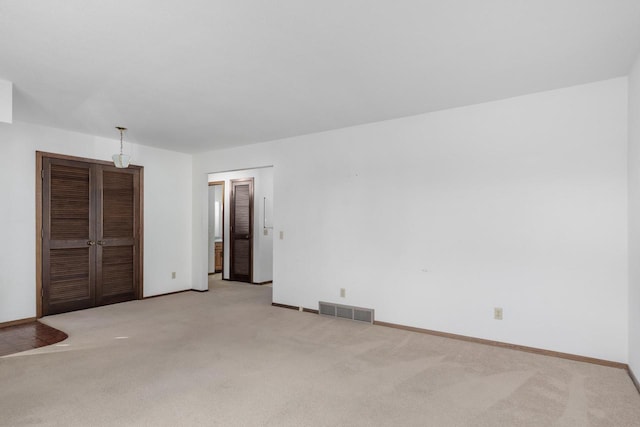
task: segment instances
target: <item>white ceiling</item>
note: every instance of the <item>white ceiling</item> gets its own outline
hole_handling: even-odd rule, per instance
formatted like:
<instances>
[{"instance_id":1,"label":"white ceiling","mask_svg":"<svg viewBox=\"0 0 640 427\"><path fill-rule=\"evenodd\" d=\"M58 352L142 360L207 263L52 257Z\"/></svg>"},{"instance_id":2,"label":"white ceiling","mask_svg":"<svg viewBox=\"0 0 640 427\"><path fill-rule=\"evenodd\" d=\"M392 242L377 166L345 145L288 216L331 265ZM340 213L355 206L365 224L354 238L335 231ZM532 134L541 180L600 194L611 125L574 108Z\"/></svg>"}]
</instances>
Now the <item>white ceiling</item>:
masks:
<instances>
[{"instance_id":1,"label":"white ceiling","mask_svg":"<svg viewBox=\"0 0 640 427\"><path fill-rule=\"evenodd\" d=\"M129 126L128 141L192 153L298 135L466 105L626 75L640 48L640 0L295 0L0 0L0 78L14 82L14 119L118 139L114 125Z\"/></svg>"}]
</instances>

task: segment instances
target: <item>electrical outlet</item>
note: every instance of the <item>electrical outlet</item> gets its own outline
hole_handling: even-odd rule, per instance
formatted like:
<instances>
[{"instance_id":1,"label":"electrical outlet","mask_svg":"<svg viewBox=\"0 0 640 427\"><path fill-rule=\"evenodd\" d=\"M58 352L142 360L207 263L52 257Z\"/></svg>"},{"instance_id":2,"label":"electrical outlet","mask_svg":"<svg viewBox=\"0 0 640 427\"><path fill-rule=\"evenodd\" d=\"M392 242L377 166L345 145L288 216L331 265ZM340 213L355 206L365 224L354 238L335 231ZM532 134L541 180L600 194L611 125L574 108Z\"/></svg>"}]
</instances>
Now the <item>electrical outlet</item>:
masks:
<instances>
[{"instance_id":1,"label":"electrical outlet","mask_svg":"<svg viewBox=\"0 0 640 427\"><path fill-rule=\"evenodd\" d=\"M341 288L340 291L340 296L341 298L345 298L346 296L346 290L345 288Z\"/></svg>"},{"instance_id":2,"label":"electrical outlet","mask_svg":"<svg viewBox=\"0 0 640 427\"><path fill-rule=\"evenodd\" d=\"M502 320L503 318L503 309L500 307L495 307L494 310L494 319L497 320Z\"/></svg>"},{"instance_id":3,"label":"electrical outlet","mask_svg":"<svg viewBox=\"0 0 640 427\"><path fill-rule=\"evenodd\" d=\"M279 233L279 239L282 240L284 239L284 233L285 232L281 231Z\"/></svg>"},{"instance_id":4,"label":"electrical outlet","mask_svg":"<svg viewBox=\"0 0 640 427\"><path fill-rule=\"evenodd\" d=\"M176 272L172 272L171 274L171 278L174 279L176 279Z\"/></svg>"},{"instance_id":5,"label":"electrical outlet","mask_svg":"<svg viewBox=\"0 0 640 427\"><path fill-rule=\"evenodd\" d=\"M263 231L264 236L268 236L268 230L266 227Z\"/></svg>"}]
</instances>

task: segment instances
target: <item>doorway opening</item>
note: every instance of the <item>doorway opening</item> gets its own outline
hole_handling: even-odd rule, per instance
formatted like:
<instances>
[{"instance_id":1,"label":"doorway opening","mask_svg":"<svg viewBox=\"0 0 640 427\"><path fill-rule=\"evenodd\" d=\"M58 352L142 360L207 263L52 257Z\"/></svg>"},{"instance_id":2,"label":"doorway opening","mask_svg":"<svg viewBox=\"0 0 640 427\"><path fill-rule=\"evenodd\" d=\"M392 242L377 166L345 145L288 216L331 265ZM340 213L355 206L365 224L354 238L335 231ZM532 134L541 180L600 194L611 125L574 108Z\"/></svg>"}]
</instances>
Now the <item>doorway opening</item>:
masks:
<instances>
[{"instance_id":1,"label":"doorway opening","mask_svg":"<svg viewBox=\"0 0 640 427\"><path fill-rule=\"evenodd\" d=\"M259 285L273 283L273 226L272 222L273 202L273 166L265 167L208 174L208 186L209 256L209 279L214 281L223 280L249 283ZM215 248L217 244L222 256L218 259L222 265L220 269L216 268ZM216 229L216 223L221 226Z\"/></svg>"},{"instance_id":2,"label":"doorway opening","mask_svg":"<svg viewBox=\"0 0 640 427\"><path fill-rule=\"evenodd\" d=\"M209 253L208 260L208 271L209 275L219 273L223 274L224 264L223 260L224 258L224 205L225 181L209 182L208 194L209 208L208 237L208 249Z\"/></svg>"}]
</instances>

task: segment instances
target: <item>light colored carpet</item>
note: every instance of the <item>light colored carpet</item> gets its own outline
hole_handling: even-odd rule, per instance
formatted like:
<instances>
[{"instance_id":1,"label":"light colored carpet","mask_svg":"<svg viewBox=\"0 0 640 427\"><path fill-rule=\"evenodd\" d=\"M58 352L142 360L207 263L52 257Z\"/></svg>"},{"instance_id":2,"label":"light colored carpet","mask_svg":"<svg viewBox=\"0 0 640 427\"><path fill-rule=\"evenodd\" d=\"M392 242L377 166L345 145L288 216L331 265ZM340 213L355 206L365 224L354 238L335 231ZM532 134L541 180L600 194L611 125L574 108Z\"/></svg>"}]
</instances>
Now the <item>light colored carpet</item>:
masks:
<instances>
[{"instance_id":1,"label":"light colored carpet","mask_svg":"<svg viewBox=\"0 0 640 427\"><path fill-rule=\"evenodd\" d=\"M213 281L210 293L190 292L48 317L43 321L70 334L66 342L0 359L0 425L121 426L544 426L640 426L640 397L623 370L570 361L271 307L271 287Z\"/></svg>"}]
</instances>

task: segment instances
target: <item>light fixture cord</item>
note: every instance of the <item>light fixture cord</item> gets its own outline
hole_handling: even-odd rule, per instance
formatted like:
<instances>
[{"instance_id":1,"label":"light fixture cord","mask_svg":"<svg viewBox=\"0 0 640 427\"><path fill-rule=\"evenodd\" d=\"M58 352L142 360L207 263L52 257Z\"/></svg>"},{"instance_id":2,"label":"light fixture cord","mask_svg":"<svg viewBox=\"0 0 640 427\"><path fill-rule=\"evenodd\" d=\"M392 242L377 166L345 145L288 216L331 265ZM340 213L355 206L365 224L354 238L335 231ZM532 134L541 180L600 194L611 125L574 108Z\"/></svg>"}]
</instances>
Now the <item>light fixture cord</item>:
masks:
<instances>
[{"instance_id":1,"label":"light fixture cord","mask_svg":"<svg viewBox=\"0 0 640 427\"><path fill-rule=\"evenodd\" d=\"M120 155L124 154L123 153L123 129L120 129L121 138L120 139Z\"/></svg>"}]
</instances>

